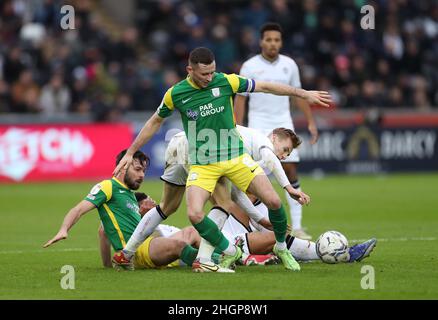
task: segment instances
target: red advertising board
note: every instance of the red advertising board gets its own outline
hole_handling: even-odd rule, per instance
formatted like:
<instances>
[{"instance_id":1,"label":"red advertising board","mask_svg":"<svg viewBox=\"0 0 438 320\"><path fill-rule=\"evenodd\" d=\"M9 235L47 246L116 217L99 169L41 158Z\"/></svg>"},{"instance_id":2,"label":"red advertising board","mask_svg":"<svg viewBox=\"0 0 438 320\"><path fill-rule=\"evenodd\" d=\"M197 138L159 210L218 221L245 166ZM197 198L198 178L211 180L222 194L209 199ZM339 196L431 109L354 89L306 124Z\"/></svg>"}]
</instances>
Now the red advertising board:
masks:
<instances>
[{"instance_id":1,"label":"red advertising board","mask_svg":"<svg viewBox=\"0 0 438 320\"><path fill-rule=\"evenodd\" d=\"M127 124L63 124L61 125L26 125L0 126L0 182L54 181L94 180L109 177L115 165L115 156L122 150L126 148L131 144L133 135L131 126Z\"/></svg>"}]
</instances>

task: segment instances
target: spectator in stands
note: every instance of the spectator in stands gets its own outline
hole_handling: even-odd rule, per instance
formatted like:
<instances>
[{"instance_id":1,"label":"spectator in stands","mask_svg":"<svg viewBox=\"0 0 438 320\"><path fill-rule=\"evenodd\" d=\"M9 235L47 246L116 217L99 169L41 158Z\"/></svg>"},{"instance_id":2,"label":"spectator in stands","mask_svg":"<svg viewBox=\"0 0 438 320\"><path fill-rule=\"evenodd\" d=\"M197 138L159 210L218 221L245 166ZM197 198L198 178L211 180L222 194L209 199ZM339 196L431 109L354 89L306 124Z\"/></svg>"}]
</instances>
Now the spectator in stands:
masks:
<instances>
[{"instance_id":1,"label":"spectator in stands","mask_svg":"<svg viewBox=\"0 0 438 320\"><path fill-rule=\"evenodd\" d=\"M40 89L37 83L34 81L31 69L25 69L20 73L19 78L12 86L11 91L11 112L24 113L28 112L32 113L36 113L40 112L40 107L37 102L38 102L39 93Z\"/></svg>"},{"instance_id":2,"label":"spectator in stands","mask_svg":"<svg viewBox=\"0 0 438 320\"><path fill-rule=\"evenodd\" d=\"M120 111L121 114L124 114L129 111L132 110L132 103L130 95L122 92L123 93L119 93L115 101L114 108L119 111Z\"/></svg>"},{"instance_id":3,"label":"spectator in stands","mask_svg":"<svg viewBox=\"0 0 438 320\"><path fill-rule=\"evenodd\" d=\"M46 114L65 114L69 111L71 100L71 96L70 91L68 87L64 85L63 78L62 74L54 74L47 85L44 86L41 92L39 103L42 112Z\"/></svg>"},{"instance_id":4,"label":"spectator in stands","mask_svg":"<svg viewBox=\"0 0 438 320\"><path fill-rule=\"evenodd\" d=\"M22 49L18 46L13 46L7 54L3 64L3 79L9 84L11 84L18 80L18 78L21 73L26 67L22 61Z\"/></svg>"},{"instance_id":5,"label":"spectator in stands","mask_svg":"<svg viewBox=\"0 0 438 320\"><path fill-rule=\"evenodd\" d=\"M70 92L70 103L62 103L63 110L94 116L101 103L95 101L95 92L102 92L107 108L113 107L120 92L129 95L131 110L155 110L161 99L162 89L185 75L187 55L191 48L201 45L214 48L220 69L231 72L240 70L240 62L247 60L258 47L258 28L268 20L282 23L285 32L283 52L292 55L300 66L303 88L336 88L337 107L350 109L366 107L370 104L383 108L409 107L420 109L436 108L438 104L438 5L435 0L413 1L372 1L376 14L376 30L364 30L360 28L361 12L361 1L327 1L245 0L234 2L219 0L189 2L166 0L152 1L135 1L137 9L131 26L108 25L99 15L100 8L92 0L74 0L67 2L75 7L75 30L62 31L59 27L60 7L65 1L45 0L0 0L0 112L40 112L53 103L47 102L55 74L62 73L64 77L62 92ZM36 45L21 37L26 28L35 23L44 28L44 41ZM169 75L167 69L177 71ZM116 114L110 119L117 119L120 115ZM101 120L108 117L95 116Z\"/></svg>"},{"instance_id":6,"label":"spectator in stands","mask_svg":"<svg viewBox=\"0 0 438 320\"><path fill-rule=\"evenodd\" d=\"M10 104L9 87L6 81L0 79L0 113L5 112L10 112Z\"/></svg>"}]
</instances>

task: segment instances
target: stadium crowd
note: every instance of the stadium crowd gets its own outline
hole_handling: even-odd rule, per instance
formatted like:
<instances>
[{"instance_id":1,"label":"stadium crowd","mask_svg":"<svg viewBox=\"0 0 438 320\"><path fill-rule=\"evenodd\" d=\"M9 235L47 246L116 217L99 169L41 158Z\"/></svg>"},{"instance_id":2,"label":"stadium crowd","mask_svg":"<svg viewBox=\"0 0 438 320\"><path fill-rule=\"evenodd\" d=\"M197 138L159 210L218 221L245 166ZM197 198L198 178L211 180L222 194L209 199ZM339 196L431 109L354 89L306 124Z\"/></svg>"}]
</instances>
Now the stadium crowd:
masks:
<instances>
[{"instance_id":1,"label":"stadium crowd","mask_svg":"<svg viewBox=\"0 0 438 320\"><path fill-rule=\"evenodd\" d=\"M259 51L259 27L267 21L279 22L284 30L284 53L295 59L300 68L303 89L330 90L338 109L359 109L367 107L391 108L405 107L427 110L438 106L438 5L436 1L393 0L367 1L358 0L324 1L249 0L229 1L224 0L194 1L164 0L155 1L137 0L132 27L116 28L104 22L98 12L99 1L83 0L64 1L58 0L2 0L0 4L0 113L30 113L65 114L69 112L91 115L97 121L115 121L126 111L156 109L166 89L181 79L185 74L188 52L199 45L211 48L216 56L218 71L238 73L242 62ZM64 30L60 27L61 7L65 4L72 4L75 9L75 30ZM375 10L375 29L363 30L361 26L361 7L369 3Z\"/></svg>"}]
</instances>

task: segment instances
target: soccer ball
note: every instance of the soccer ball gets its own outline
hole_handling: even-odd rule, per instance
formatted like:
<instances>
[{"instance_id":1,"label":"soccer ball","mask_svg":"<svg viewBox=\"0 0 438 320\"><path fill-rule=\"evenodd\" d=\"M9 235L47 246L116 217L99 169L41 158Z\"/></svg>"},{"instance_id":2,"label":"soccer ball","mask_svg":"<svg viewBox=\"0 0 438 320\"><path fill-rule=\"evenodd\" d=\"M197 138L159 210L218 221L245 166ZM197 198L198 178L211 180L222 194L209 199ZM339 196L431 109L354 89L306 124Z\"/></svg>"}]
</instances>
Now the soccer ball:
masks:
<instances>
[{"instance_id":1,"label":"soccer ball","mask_svg":"<svg viewBox=\"0 0 438 320\"><path fill-rule=\"evenodd\" d=\"M344 235L337 231L328 231L320 235L316 242L316 250L317 254L322 261L326 263L333 264L346 261L349 259L348 241Z\"/></svg>"}]
</instances>

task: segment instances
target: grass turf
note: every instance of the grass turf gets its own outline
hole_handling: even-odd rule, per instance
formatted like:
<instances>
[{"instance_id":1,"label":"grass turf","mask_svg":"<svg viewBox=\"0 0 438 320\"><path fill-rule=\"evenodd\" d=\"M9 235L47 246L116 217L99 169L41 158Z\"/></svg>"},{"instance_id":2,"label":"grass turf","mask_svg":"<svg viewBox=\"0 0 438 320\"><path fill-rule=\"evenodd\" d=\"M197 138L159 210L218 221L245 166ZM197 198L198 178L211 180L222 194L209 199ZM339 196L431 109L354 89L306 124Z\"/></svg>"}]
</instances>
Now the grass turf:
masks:
<instances>
[{"instance_id":1,"label":"grass turf","mask_svg":"<svg viewBox=\"0 0 438 320\"><path fill-rule=\"evenodd\" d=\"M288 272L280 266L258 267L238 267L236 274L193 274L189 268L182 268L163 270L138 270L134 272L119 272L101 267L97 236L98 218L97 210L85 215L69 233L69 238L47 249L42 249L42 244L55 235L67 211L86 195L94 183L64 183L0 185L1 222L0 227L0 258L0 299L280 299L438 299L438 277L437 260L438 234L437 198L438 174L421 174L415 175L367 176L329 176L321 180L315 180L309 177L302 177L303 189L312 196L312 204L304 209L304 224L315 238L322 232L330 229L341 231L351 240L376 237L380 240L372 255L361 263L329 265L318 262L303 263L301 272ZM62 265L72 265L75 270L75 290L63 290L60 285ZM361 268L365 265L371 265L375 272L375 290L365 290L361 288ZM141 189L156 199L160 198L162 185L160 181L146 181ZM176 214L166 222L178 226L189 225L183 205Z\"/></svg>"}]
</instances>

